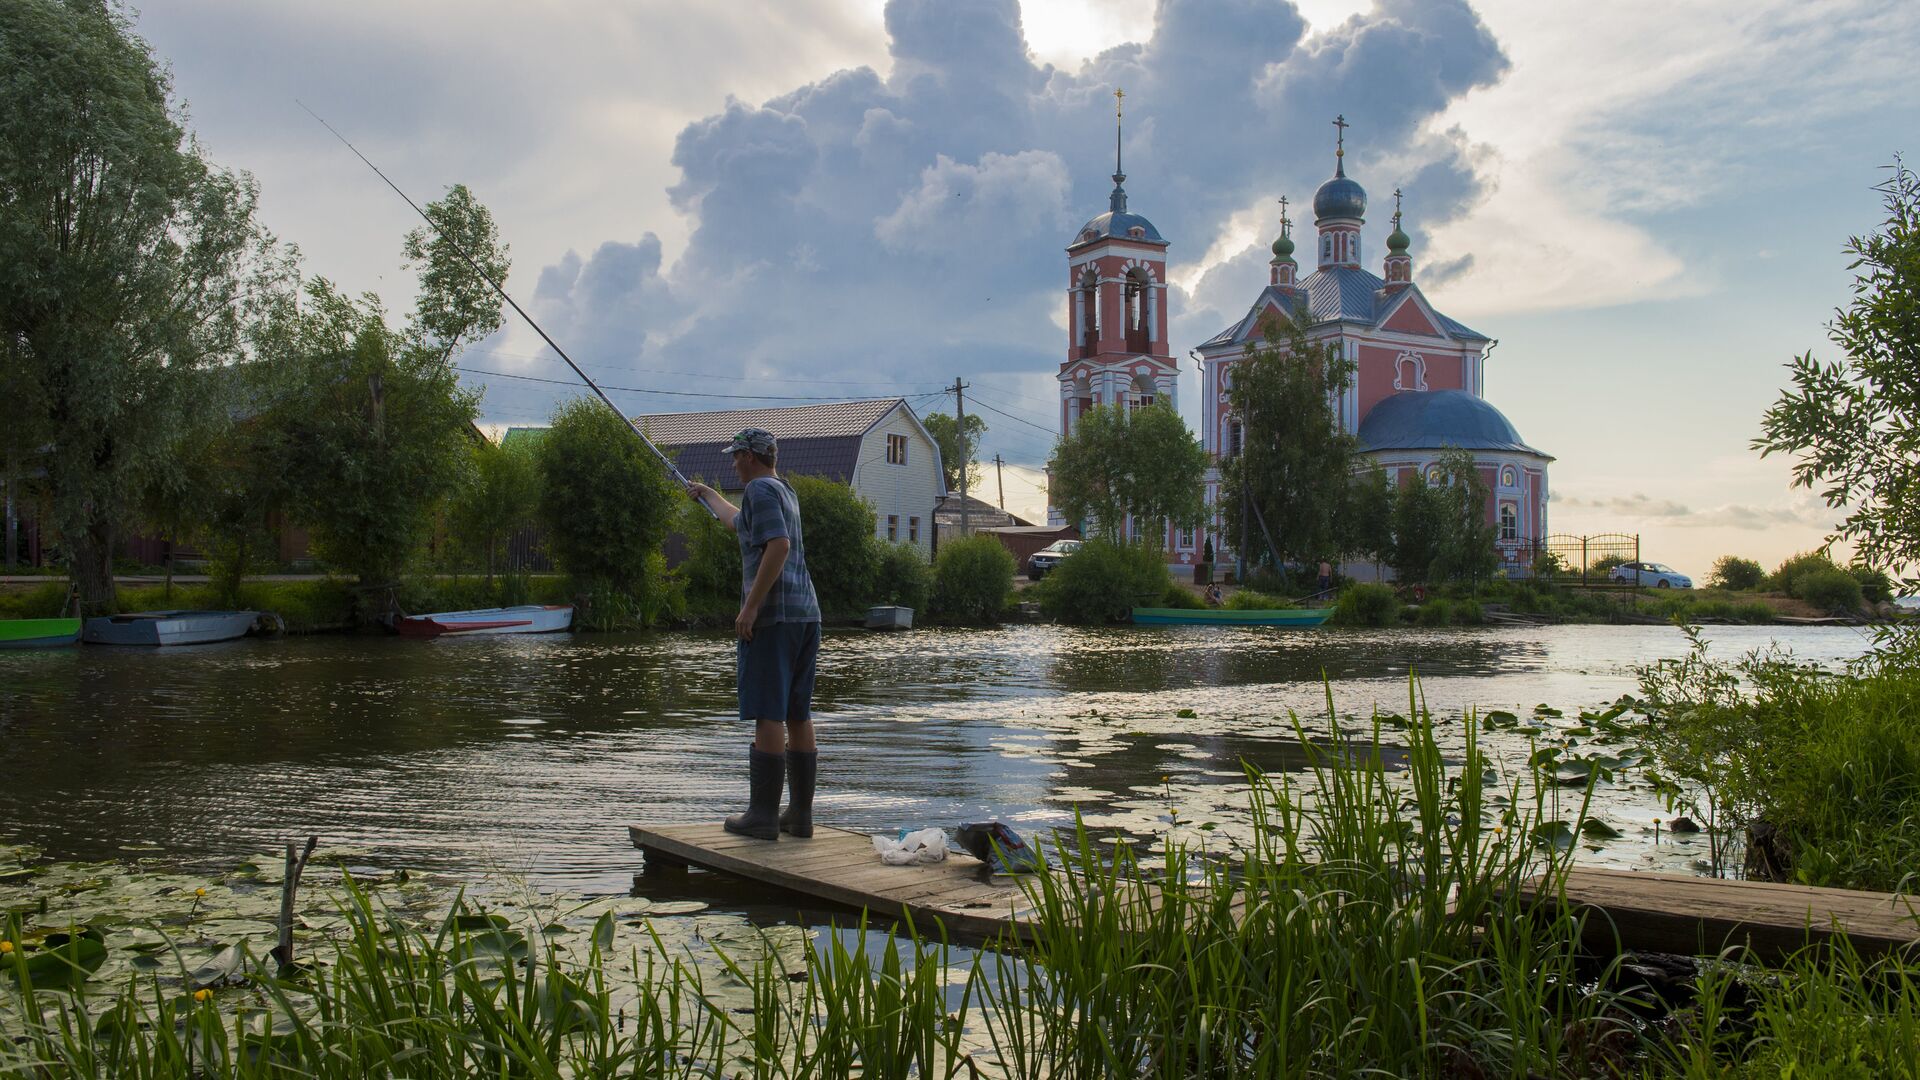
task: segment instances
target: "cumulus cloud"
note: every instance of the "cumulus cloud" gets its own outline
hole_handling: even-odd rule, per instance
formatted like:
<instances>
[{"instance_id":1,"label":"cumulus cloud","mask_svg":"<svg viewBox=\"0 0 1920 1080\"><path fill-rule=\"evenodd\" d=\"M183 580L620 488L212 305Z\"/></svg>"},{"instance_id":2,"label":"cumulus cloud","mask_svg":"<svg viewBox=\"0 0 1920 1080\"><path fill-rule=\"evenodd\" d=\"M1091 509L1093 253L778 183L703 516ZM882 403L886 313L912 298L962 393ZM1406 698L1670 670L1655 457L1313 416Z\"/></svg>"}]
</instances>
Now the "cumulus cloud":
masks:
<instances>
[{"instance_id":1,"label":"cumulus cloud","mask_svg":"<svg viewBox=\"0 0 1920 1080\"><path fill-rule=\"evenodd\" d=\"M1171 242L1175 267L1218 253L1214 265L1172 296L1176 347L1210 336L1266 283L1264 258L1282 192L1302 202L1331 170L1332 115L1350 120L1348 171L1373 185L1376 209L1399 178L1425 200L1422 227L1457 214L1481 187L1464 137L1422 133L1456 96L1500 77L1507 61L1466 3L1390 0L1316 35L1286 0L1161 0L1147 39L1107 49L1072 71L1037 62L1027 46L1015 0L891 0L886 7L890 68L849 67L754 104L739 99L683 128L675 141L672 205L691 224L685 251L663 266L652 238L568 257L542 271L537 303L611 363L643 354L727 376L762 370L823 379L858 373L911 386L937 385L957 372L1008 382L1054 368L1060 357L1064 246L1080 221L1106 209L1114 151L1113 88L1127 89L1125 161L1132 210L1148 215Z\"/></svg>"}]
</instances>

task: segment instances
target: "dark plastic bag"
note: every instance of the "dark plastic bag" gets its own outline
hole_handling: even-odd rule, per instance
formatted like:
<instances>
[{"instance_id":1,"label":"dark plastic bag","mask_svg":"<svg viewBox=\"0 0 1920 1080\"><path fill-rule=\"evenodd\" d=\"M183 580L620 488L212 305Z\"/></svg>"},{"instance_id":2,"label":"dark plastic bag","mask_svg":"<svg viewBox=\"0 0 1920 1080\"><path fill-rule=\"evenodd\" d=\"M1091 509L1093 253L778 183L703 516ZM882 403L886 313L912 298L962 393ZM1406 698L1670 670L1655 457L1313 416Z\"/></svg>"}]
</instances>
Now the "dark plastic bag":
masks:
<instances>
[{"instance_id":1,"label":"dark plastic bag","mask_svg":"<svg viewBox=\"0 0 1920 1080\"><path fill-rule=\"evenodd\" d=\"M1044 858L1035 847L1031 846L1013 829L997 821L963 824L955 833L955 841L970 854L988 864L994 873L1031 873L1046 868Z\"/></svg>"}]
</instances>

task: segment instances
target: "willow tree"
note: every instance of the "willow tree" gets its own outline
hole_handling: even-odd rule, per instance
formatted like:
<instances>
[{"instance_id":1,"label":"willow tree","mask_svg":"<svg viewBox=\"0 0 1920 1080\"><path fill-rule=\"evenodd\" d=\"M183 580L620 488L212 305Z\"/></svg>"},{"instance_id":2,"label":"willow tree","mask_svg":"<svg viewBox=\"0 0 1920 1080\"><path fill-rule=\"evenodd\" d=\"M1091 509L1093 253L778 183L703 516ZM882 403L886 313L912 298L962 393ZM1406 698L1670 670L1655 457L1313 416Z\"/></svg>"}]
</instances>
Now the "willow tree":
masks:
<instances>
[{"instance_id":1,"label":"willow tree","mask_svg":"<svg viewBox=\"0 0 1920 1080\"><path fill-rule=\"evenodd\" d=\"M1081 413L1071 433L1060 439L1048 464L1051 499L1069 520L1084 522L1088 532L1117 541L1129 516L1136 522L1135 534L1159 547L1164 542L1163 527L1192 528L1205 517L1202 484L1207 463L1206 453L1177 413L1167 405L1158 403L1129 411L1116 404L1098 406Z\"/></svg>"},{"instance_id":2,"label":"willow tree","mask_svg":"<svg viewBox=\"0 0 1920 1080\"><path fill-rule=\"evenodd\" d=\"M1330 405L1351 383L1354 366L1331 345L1310 341L1306 323L1271 316L1265 323L1264 343L1234 365L1228 399L1233 419L1242 429L1239 451L1221 462L1221 506L1230 542L1252 562L1270 561L1278 567L1290 560L1309 561L1339 556L1347 538L1343 520L1358 441L1338 427Z\"/></svg>"},{"instance_id":3,"label":"willow tree","mask_svg":"<svg viewBox=\"0 0 1920 1080\"><path fill-rule=\"evenodd\" d=\"M172 105L170 81L120 9L95 0L0 0L0 236L0 392L6 399L5 449L45 471L53 528L85 607L100 611L114 605L112 558L116 532L132 517L152 471L203 385L198 372L237 357L268 240L254 222L256 191L251 178L212 166L189 136Z\"/></svg>"}]
</instances>

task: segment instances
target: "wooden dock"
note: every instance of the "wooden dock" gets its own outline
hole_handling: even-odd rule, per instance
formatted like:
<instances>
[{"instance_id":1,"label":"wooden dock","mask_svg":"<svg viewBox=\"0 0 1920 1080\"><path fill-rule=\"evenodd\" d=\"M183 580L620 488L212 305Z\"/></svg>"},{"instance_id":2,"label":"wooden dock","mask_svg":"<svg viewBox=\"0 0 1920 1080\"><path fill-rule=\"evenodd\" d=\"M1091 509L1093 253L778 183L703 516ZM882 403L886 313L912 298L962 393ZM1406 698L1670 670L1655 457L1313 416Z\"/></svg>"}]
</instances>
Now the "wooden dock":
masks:
<instances>
[{"instance_id":1,"label":"wooden dock","mask_svg":"<svg viewBox=\"0 0 1920 1080\"><path fill-rule=\"evenodd\" d=\"M696 866L893 918L910 919L924 932L937 934L936 921L954 939L985 941L1031 918L1031 909L1017 881L990 879L986 864L965 854L951 851L942 863L894 867L881 862L868 835L818 825L809 840L787 837L771 842L730 834L719 823L629 827L632 842L644 853L649 868Z\"/></svg>"},{"instance_id":2,"label":"wooden dock","mask_svg":"<svg viewBox=\"0 0 1920 1080\"><path fill-rule=\"evenodd\" d=\"M1871 958L1920 942L1920 896L1756 882L1731 881L1682 875L1576 867L1567 874L1564 893L1569 907L1587 914L1585 933L1588 948L1605 955L1623 949L1711 956L1730 946L1744 947L1753 961L1771 964L1808 945L1830 942L1840 930L1863 957ZM1558 893L1544 891L1540 878L1521 888L1520 899L1542 907L1559 903Z\"/></svg>"}]
</instances>

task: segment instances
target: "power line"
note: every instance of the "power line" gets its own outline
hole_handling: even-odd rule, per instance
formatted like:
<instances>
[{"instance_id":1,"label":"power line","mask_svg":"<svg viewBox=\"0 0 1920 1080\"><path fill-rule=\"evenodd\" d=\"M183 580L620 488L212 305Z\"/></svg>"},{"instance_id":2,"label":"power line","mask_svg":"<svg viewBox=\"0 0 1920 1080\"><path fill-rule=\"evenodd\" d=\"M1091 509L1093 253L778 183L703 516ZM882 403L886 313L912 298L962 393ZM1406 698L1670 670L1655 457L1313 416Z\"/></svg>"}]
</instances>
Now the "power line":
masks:
<instances>
[{"instance_id":1,"label":"power line","mask_svg":"<svg viewBox=\"0 0 1920 1080\"><path fill-rule=\"evenodd\" d=\"M605 390L646 394L696 398L795 401L848 401L847 395L770 395L730 394L699 391L682 391L603 385ZM477 375L578 388L577 382L486 370L453 364L456 370Z\"/></svg>"},{"instance_id":2,"label":"power line","mask_svg":"<svg viewBox=\"0 0 1920 1080\"><path fill-rule=\"evenodd\" d=\"M827 385L855 385L887 387L906 390L901 384L870 380L842 380L750 375L736 376L717 374L710 372L695 372L665 369L642 368L603 363L583 363L582 366L601 370L747 382L776 382ZM552 360L548 354L524 354L495 349L470 349L467 353L506 359L529 360Z\"/></svg>"},{"instance_id":3,"label":"power line","mask_svg":"<svg viewBox=\"0 0 1920 1080\"><path fill-rule=\"evenodd\" d=\"M1002 416L1052 436L1056 434L1052 429L1009 412L1004 411L985 402L976 400L976 405Z\"/></svg>"}]
</instances>

